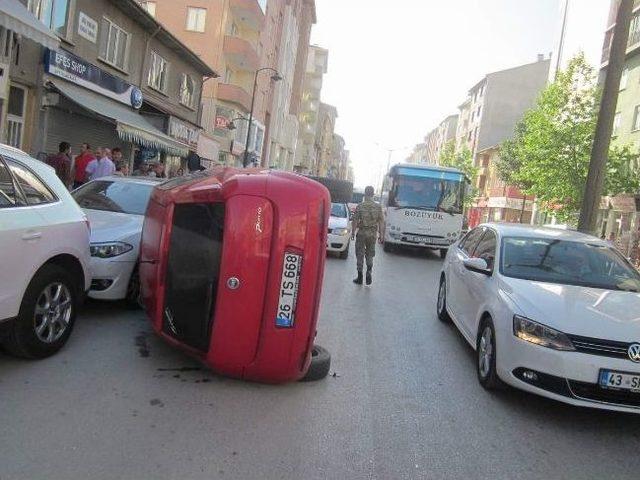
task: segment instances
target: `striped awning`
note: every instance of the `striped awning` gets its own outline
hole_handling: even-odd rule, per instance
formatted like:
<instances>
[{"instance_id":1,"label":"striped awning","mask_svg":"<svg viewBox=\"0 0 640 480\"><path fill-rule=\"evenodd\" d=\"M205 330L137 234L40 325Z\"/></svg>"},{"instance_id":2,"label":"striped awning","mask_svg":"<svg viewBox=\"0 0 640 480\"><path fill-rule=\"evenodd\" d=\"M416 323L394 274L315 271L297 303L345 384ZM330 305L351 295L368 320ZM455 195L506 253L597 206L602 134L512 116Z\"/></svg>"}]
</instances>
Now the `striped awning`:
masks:
<instances>
[{"instance_id":1,"label":"striped awning","mask_svg":"<svg viewBox=\"0 0 640 480\"><path fill-rule=\"evenodd\" d=\"M59 47L59 40L54 33L41 22L18 0L0 0L0 26L5 28L32 40L37 43L51 49L55 49Z\"/></svg>"},{"instance_id":2,"label":"striped awning","mask_svg":"<svg viewBox=\"0 0 640 480\"><path fill-rule=\"evenodd\" d=\"M51 86L67 98L83 108L115 122L118 135L122 140L148 148L152 148L166 153L173 156L186 157L190 151L188 146L175 140L158 129L134 109L79 86L63 81L49 81Z\"/></svg>"}]
</instances>

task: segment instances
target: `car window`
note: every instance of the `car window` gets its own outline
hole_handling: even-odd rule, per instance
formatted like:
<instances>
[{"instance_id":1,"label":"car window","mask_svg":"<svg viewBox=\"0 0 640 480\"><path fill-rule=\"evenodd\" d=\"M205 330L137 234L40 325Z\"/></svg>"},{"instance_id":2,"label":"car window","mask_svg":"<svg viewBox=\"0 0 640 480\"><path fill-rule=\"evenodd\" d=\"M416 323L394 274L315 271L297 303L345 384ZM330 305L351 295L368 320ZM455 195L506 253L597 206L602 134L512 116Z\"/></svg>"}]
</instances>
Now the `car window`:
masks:
<instances>
[{"instance_id":1,"label":"car window","mask_svg":"<svg viewBox=\"0 0 640 480\"><path fill-rule=\"evenodd\" d=\"M343 218L347 218L348 214L347 209L345 205L340 203L332 203L331 208L331 216L336 217Z\"/></svg>"},{"instance_id":2,"label":"car window","mask_svg":"<svg viewBox=\"0 0 640 480\"><path fill-rule=\"evenodd\" d=\"M18 206L21 204L18 198L20 198L15 190L14 183L8 168L4 162L0 162L0 208L8 208Z\"/></svg>"},{"instance_id":3,"label":"car window","mask_svg":"<svg viewBox=\"0 0 640 480\"><path fill-rule=\"evenodd\" d=\"M490 270L493 270L495 263L497 240L495 233L491 229L486 229L484 234L473 252L473 257L484 259L487 263Z\"/></svg>"},{"instance_id":4,"label":"car window","mask_svg":"<svg viewBox=\"0 0 640 480\"><path fill-rule=\"evenodd\" d=\"M545 238L530 238L508 237L503 240L501 259L501 272L504 276L526 280L616 290L640 292L640 274L613 248L597 243L585 243L574 241Z\"/></svg>"},{"instance_id":5,"label":"car window","mask_svg":"<svg viewBox=\"0 0 640 480\"><path fill-rule=\"evenodd\" d=\"M483 233L483 228L477 227L469 232L464 239L460 243L459 247L466 255L470 256Z\"/></svg>"},{"instance_id":6,"label":"car window","mask_svg":"<svg viewBox=\"0 0 640 480\"><path fill-rule=\"evenodd\" d=\"M31 171L22 165L7 159L7 163L16 180L24 193L28 205L36 205L48 203L55 201L56 198L46 185Z\"/></svg>"},{"instance_id":7,"label":"car window","mask_svg":"<svg viewBox=\"0 0 640 480\"><path fill-rule=\"evenodd\" d=\"M88 183L73 192L72 195L81 208L139 215L144 215L148 204L151 193L155 185L151 184L108 180L97 180Z\"/></svg>"}]
</instances>

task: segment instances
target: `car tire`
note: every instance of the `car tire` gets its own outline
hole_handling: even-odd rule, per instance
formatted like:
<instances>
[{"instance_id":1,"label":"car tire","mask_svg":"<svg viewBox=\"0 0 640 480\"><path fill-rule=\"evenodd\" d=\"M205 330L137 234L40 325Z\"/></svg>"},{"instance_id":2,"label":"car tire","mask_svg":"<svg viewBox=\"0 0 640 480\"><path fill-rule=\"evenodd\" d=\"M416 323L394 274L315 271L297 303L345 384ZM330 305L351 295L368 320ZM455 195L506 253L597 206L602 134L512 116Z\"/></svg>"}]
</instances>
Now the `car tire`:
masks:
<instances>
[{"instance_id":1,"label":"car tire","mask_svg":"<svg viewBox=\"0 0 640 480\"><path fill-rule=\"evenodd\" d=\"M448 249L446 248L442 248L439 250L440 256L443 259L445 259L448 252Z\"/></svg>"},{"instance_id":2,"label":"car tire","mask_svg":"<svg viewBox=\"0 0 640 480\"><path fill-rule=\"evenodd\" d=\"M331 357L329 351L318 345L314 345L312 349L312 356L309 368L307 372L301 381L317 381L325 378L329 374L331 362Z\"/></svg>"},{"instance_id":3,"label":"car tire","mask_svg":"<svg viewBox=\"0 0 640 480\"><path fill-rule=\"evenodd\" d=\"M443 275L440 280L438 292L437 303L437 315L440 321L448 324L451 320L450 316L447 311L446 304L446 281L444 275Z\"/></svg>"},{"instance_id":4,"label":"car tire","mask_svg":"<svg viewBox=\"0 0 640 480\"><path fill-rule=\"evenodd\" d=\"M130 277L127 289L125 300L128 307L133 309L137 309L142 308L142 303L140 286L139 267L140 266L136 265Z\"/></svg>"},{"instance_id":5,"label":"car tire","mask_svg":"<svg viewBox=\"0 0 640 480\"><path fill-rule=\"evenodd\" d=\"M344 251L340 252L339 257L342 259L347 259L349 255L350 244L348 243L346 248Z\"/></svg>"},{"instance_id":6,"label":"car tire","mask_svg":"<svg viewBox=\"0 0 640 480\"><path fill-rule=\"evenodd\" d=\"M478 379L481 386L487 390L494 390L502 388L504 385L497 374L496 365L496 360L497 354L495 338L495 329L491 318L487 317L481 322L478 334L476 348L476 366Z\"/></svg>"},{"instance_id":7,"label":"car tire","mask_svg":"<svg viewBox=\"0 0 640 480\"><path fill-rule=\"evenodd\" d=\"M4 348L10 353L16 356L33 359L45 358L54 354L65 345L73 329L82 289L80 280L74 278L64 269L56 265L45 265L36 274L28 286L21 304L18 316L3 342Z\"/></svg>"},{"instance_id":8,"label":"car tire","mask_svg":"<svg viewBox=\"0 0 640 480\"><path fill-rule=\"evenodd\" d=\"M390 243L386 242L384 242L383 247L383 251L387 253L389 253L393 252L393 247Z\"/></svg>"}]
</instances>

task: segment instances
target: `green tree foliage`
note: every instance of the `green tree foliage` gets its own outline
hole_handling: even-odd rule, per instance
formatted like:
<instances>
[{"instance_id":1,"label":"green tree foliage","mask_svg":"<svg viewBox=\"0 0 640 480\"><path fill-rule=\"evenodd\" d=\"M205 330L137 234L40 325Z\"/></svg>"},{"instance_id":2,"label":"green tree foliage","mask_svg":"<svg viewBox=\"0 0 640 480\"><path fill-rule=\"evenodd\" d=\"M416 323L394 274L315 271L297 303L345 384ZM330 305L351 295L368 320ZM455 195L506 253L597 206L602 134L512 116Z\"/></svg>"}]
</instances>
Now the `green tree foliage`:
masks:
<instances>
[{"instance_id":1,"label":"green tree foliage","mask_svg":"<svg viewBox=\"0 0 640 480\"><path fill-rule=\"evenodd\" d=\"M455 168L461 170L469 179L474 184L478 172L478 168L474 166L473 155L466 145L456 152L455 143L452 139L444 145L439 157L439 164L442 166Z\"/></svg>"},{"instance_id":2,"label":"green tree foliage","mask_svg":"<svg viewBox=\"0 0 640 480\"><path fill-rule=\"evenodd\" d=\"M581 53L571 61L565 71L559 72L556 81L543 90L535 107L527 112L517 126L513 139L505 141L501 146L497 169L502 180L521 189L528 195L535 195L542 211L553 212L561 221L573 221L579 211L584 193L597 120L600 93L597 86L594 72ZM636 155L627 147L613 147L610 151L606 172L605 195L614 195L626 192L636 192L640 185L636 171Z\"/></svg>"}]
</instances>

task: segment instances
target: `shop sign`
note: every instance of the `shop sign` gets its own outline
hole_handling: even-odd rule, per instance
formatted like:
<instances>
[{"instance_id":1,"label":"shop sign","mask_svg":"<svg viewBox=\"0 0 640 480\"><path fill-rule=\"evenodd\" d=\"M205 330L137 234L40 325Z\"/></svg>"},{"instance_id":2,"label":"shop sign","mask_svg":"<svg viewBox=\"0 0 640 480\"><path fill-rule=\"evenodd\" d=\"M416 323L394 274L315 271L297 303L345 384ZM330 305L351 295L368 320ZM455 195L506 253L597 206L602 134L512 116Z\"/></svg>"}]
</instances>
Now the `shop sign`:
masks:
<instances>
[{"instance_id":1,"label":"shop sign","mask_svg":"<svg viewBox=\"0 0 640 480\"><path fill-rule=\"evenodd\" d=\"M197 149L200 130L197 128L179 120L174 117L170 117L169 128L169 136L195 149Z\"/></svg>"},{"instance_id":2,"label":"shop sign","mask_svg":"<svg viewBox=\"0 0 640 480\"><path fill-rule=\"evenodd\" d=\"M95 44L97 41L98 27L98 23L93 19L87 15L83 12L80 12L78 19L78 34L82 37L86 39Z\"/></svg>"},{"instance_id":3,"label":"shop sign","mask_svg":"<svg viewBox=\"0 0 640 480\"><path fill-rule=\"evenodd\" d=\"M229 123L226 117L220 116L216 116L215 119L215 128L218 129L227 129L228 127L228 123Z\"/></svg>"},{"instance_id":4,"label":"shop sign","mask_svg":"<svg viewBox=\"0 0 640 480\"><path fill-rule=\"evenodd\" d=\"M487 203L487 207L492 208L503 208L517 210L522 210L523 203L523 199L514 198L508 197L490 197ZM525 211L532 210L532 200L525 200Z\"/></svg>"},{"instance_id":5,"label":"shop sign","mask_svg":"<svg viewBox=\"0 0 640 480\"><path fill-rule=\"evenodd\" d=\"M46 48L44 64L46 73L56 76L108 97L137 109L141 108L143 101L143 96L140 89L86 61L64 50L57 51Z\"/></svg>"}]
</instances>

